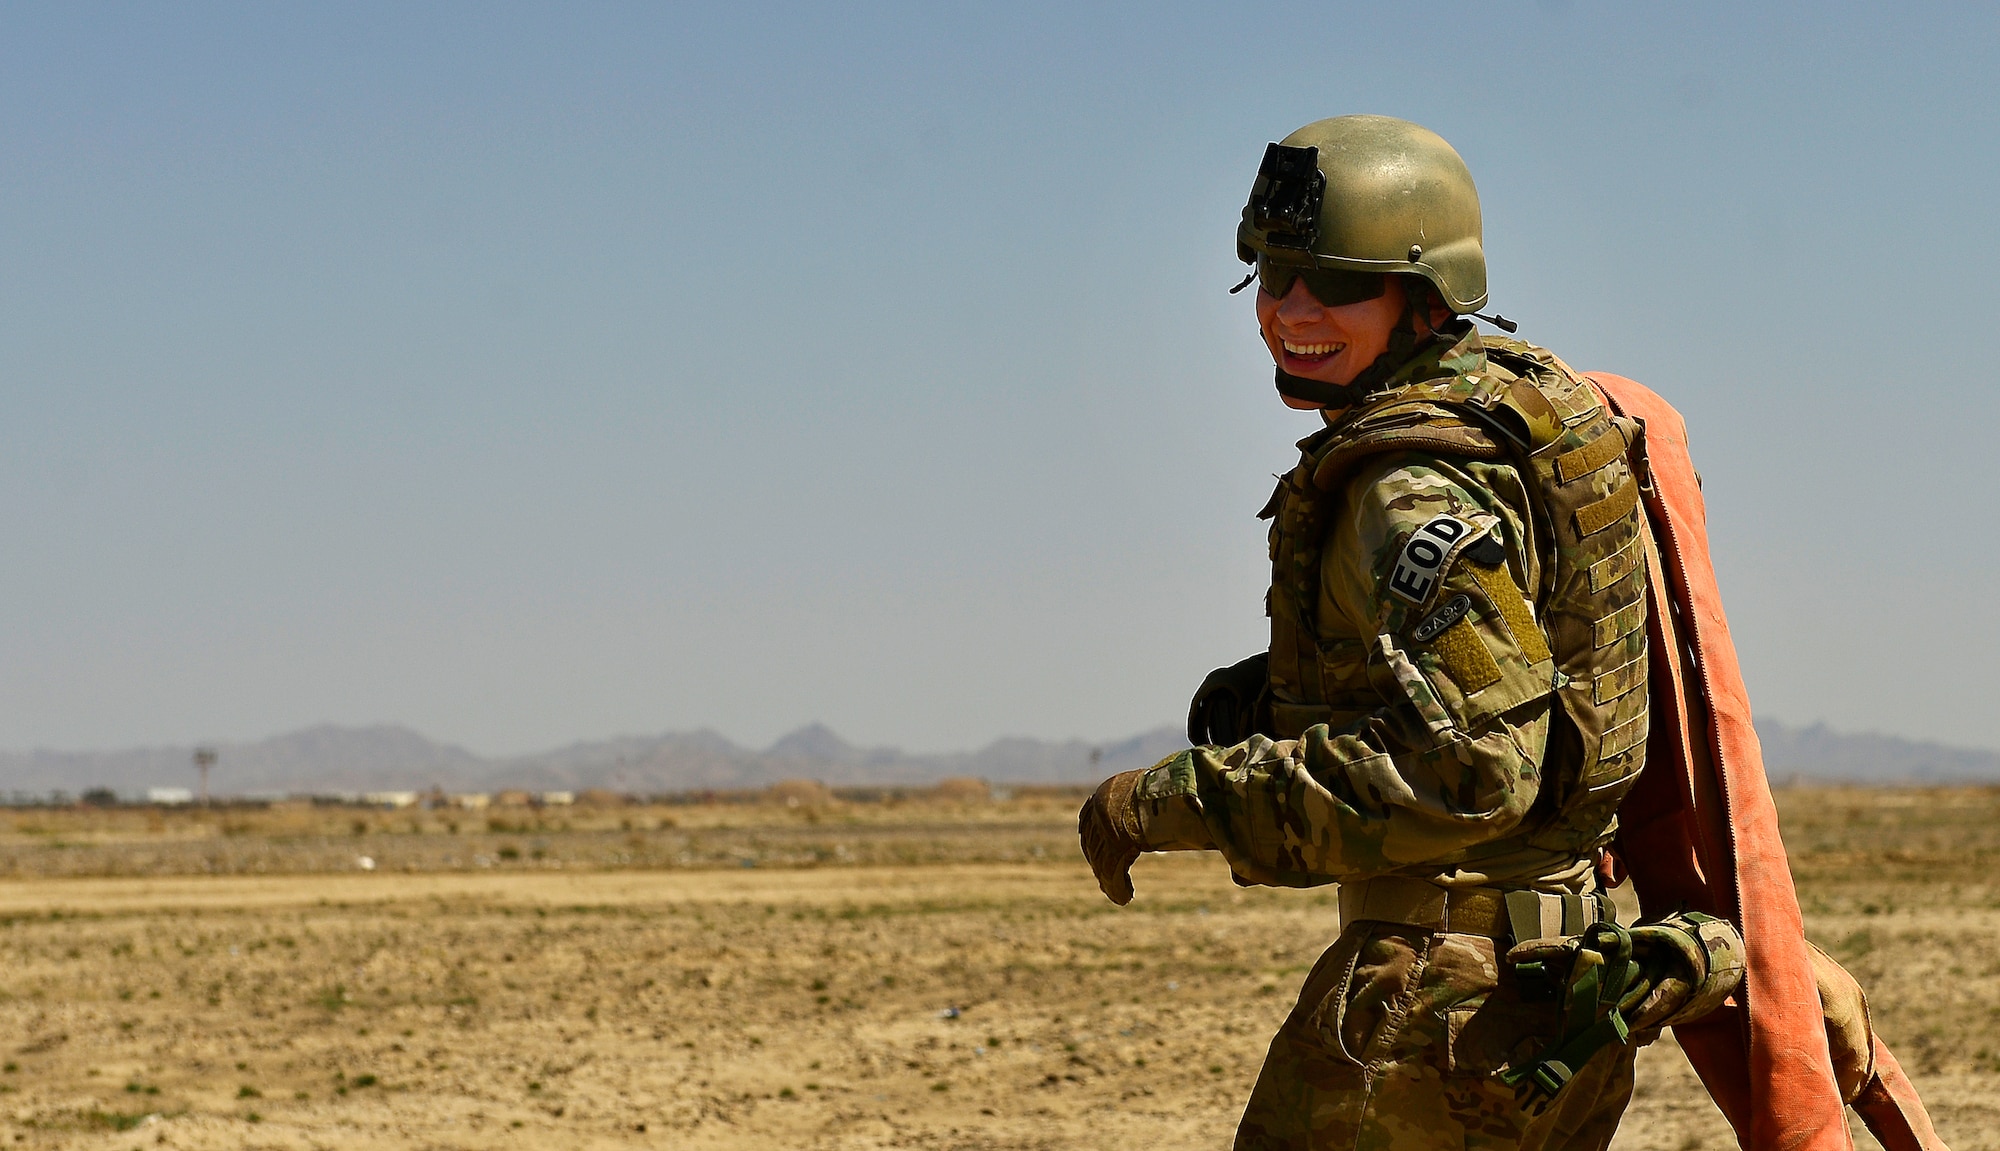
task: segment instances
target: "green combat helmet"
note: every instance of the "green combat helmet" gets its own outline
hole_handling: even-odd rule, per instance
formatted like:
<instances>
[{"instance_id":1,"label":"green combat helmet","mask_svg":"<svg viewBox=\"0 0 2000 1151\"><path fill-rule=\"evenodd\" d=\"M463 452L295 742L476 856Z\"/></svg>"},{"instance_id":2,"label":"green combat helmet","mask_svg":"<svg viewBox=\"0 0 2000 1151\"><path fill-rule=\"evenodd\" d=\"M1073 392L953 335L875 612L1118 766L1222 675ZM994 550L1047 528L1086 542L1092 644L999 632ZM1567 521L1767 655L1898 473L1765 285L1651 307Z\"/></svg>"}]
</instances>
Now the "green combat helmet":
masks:
<instances>
[{"instance_id":1,"label":"green combat helmet","mask_svg":"<svg viewBox=\"0 0 2000 1151\"><path fill-rule=\"evenodd\" d=\"M1476 313L1488 300L1480 205L1471 174L1457 152L1437 134L1409 121L1374 115L1353 115L1315 121L1267 148L1237 233L1238 257L1255 265L1267 288L1287 288L1300 270L1309 273L1308 285L1319 296L1320 283L1346 279L1338 273L1402 273L1424 277L1454 314Z\"/></svg>"}]
</instances>

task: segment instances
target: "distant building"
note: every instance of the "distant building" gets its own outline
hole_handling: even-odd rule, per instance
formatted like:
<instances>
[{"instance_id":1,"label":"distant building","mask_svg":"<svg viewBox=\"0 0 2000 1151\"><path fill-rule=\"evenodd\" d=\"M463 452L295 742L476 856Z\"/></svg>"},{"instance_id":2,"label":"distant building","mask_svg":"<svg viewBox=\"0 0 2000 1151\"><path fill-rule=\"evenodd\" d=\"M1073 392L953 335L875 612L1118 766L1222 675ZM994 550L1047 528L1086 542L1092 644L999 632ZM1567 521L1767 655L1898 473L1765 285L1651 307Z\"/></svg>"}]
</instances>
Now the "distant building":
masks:
<instances>
[{"instance_id":1,"label":"distant building","mask_svg":"<svg viewBox=\"0 0 2000 1151\"><path fill-rule=\"evenodd\" d=\"M485 793L462 793L449 796L451 803L460 808L468 810L482 810L488 807L492 801L491 797Z\"/></svg>"},{"instance_id":2,"label":"distant building","mask_svg":"<svg viewBox=\"0 0 2000 1151\"><path fill-rule=\"evenodd\" d=\"M191 803L194 797L192 789L184 787L151 787L146 790L146 803L158 805L183 805Z\"/></svg>"},{"instance_id":3,"label":"distant building","mask_svg":"<svg viewBox=\"0 0 2000 1151\"><path fill-rule=\"evenodd\" d=\"M363 802L372 806L391 808L403 808L415 805L420 797L420 793L413 791L380 791L364 793L361 798Z\"/></svg>"},{"instance_id":4,"label":"distant building","mask_svg":"<svg viewBox=\"0 0 2000 1151\"><path fill-rule=\"evenodd\" d=\"M577 797L573 791L545 791L540 794L540 802L546 806L565 806L574 805Z\"/></svg>"}]
</instances>

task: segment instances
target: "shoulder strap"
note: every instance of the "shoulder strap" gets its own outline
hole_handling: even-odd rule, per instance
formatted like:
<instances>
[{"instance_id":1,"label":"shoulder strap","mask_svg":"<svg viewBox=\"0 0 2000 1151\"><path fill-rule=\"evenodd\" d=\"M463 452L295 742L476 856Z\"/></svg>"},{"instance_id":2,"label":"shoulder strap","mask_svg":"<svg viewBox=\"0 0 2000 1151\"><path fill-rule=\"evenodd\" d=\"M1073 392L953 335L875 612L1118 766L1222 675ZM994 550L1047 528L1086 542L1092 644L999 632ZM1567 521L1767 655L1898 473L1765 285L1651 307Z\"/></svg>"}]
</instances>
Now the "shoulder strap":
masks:
<instances>
[{"instance_id":1,"label":"shoulder strap","mask_svg":"<svg viewBox=\"0 0 2000 1151\"><path fill-rule=\"evenodd\" d=\"M1322 492L1338 488L1367 458L1387 453L1412 450L1483 459L1499 458L1506 449L1493 432L1465 412L1465 406L1421 398L1389 403L1363 415L1344 429L1314 461L1313 482Z\"/></svg>"}]
</instances>

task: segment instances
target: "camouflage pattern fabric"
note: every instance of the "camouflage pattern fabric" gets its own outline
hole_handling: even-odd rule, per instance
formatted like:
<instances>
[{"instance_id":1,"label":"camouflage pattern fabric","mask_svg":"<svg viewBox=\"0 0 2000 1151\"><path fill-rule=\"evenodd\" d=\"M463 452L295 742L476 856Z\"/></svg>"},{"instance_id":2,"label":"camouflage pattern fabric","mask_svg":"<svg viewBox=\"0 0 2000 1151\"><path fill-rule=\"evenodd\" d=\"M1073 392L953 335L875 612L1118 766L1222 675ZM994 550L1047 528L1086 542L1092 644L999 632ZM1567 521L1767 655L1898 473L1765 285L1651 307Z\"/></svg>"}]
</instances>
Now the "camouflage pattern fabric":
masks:
<instances>
[{"instance_id":1,"label":"camouflage pattern fabric","mask_svg":"<svg viewBox=\"0 0 2000 1151\"><path fill-rule=\"evenodd\" d=\"M1241 883L1305 886L1394 875L1447 886L1584 892L1593 885L1591 852L1614 835L1616 806L1643 761L1646 721L1645 548L1628 450L1639 429L1616 422L1579 378L1544 350L1505 340L1490 352L1468 325L1428 344L1369 402L1330 417L1265 508L1271 527L1269 730L1228 747L1196 746L1149 769L1134 795L1149 844L1216 847ZM1497 939L1364 920L1350 925L1309 975L1295 1010L1275 1037L1237 1134L1240 1149L1605 1148L1631 1094L1633 1047L1615 1044L1592 1055L1552 1100L1510 1087L1500 1074L1543 1058L1563 1033L1559 1004L1525 1002Z\"/></svg>"},{"instance_id":2,"label":"camouflage pattern fabric","mask_svg":"<svg viewBox=\"0 0 2000 1151\"><path fill-rule=\"evenodd\" d=\"M1746 948L1739 932L1726 920L1681 910L1655 923L1636 925L1632 930L1633 948L1652 991L1627 1014L1635 1029L1658 1028L1699 1019L1709 1014L1741 986L1746 965Z\"/></svg>"},{"instance_id":3,"label":"camouflage pattern fabric","mask_svg":"<svg viewBox=\"0 0 2000 1151\"><path fill-rule=\"evenodd\" d=\"M1558 1035L1560 1008L1554 1003L1525 1003L1490 938L1363 921L1349 926L1309 973L1297 1005L1275 1037L1236 1134L1236 1151L1430 1151L1447 1148L1469 1151L1599 1151L1608 1146L1633 1089L1633 1047L1612 1047L1599 1052L1545 1108L1497 1079L1499 1073L1528 1059Z\"/></svg>"},{"instance_id":4,"label":"camouflage pattern fabric","mask_svg":"<svg viewBox=\"0 0 2000 1151\"><path fill-rule=\"evenodd\" d=\"M1273 732L1227 748L1199 746L1151 769L1144 795L1189 798L1208 835L1178 837L1217 845L1241 882L1296 886L1396 873L1449 886L1522 886L1577 891L1587 882L1588 854L1614 834L1616 804L1643 761L1646 718L1644 560L1634 482L1625 459L1629 435L1552 354L1507 340L1492 354L1469 325L1423 348L1364 409L1335 415L1327 429L1301 442L1302 463L1282 480L1270 506L1273 572L1269 666ZM1509 412L1526 438L1527 456L1503 444L1496 412ZM1551 739L1560 714L1566 738Z\"/></svg>"},{"instance_id":5,"label":"camouflage pattern fabric","mask_svg":"<svg viewBox=\"0 0 2000 1151\"><path fill-rule=\"evenodd\" d=\"M1540 794L1540 767L1550 725L1553 667L1540 635L1517 638L1507 613L1492 605L1497 593L1524 604L1520 583L1539 573L1525 491L1509 466L1409 455L1384 457L1348 482L1344 511L1323 542L1317 636L1322 666L1350 704L1345 712L1286 741L1256 737L1230 748L1196 747L1153 768L1144 794L1157 798L1183 793L1198 800L1211 839L1245 881L1302 887L1350 876L1402 873L1470 884L1526 876L1539 880L1575 863L1576 852L1527 849L1504 841L1519 828ZM1443 515L1477 532L1449 550L1438 590L1423 604L1412 603L1388 590L1402 552L1416 532ZM1471 608L1421 650L1408 636L1428 615L1462 595ZM1479 564L1466 553L1488 542L1501 553L1498 563ZM1435 655L1437 645L1457 642L1473 655L1455 659ZM1477 698L1458 681L1477 671Z\"/></svg>"},{"instance_id":6,"label":"camouflage pattern fabric","mask_svg":"<svg viewBox=\"0 0 2000 1151\"><path fill-rule=\"evenodd\" d=\"M1584 381L1544 350L1504 340L1490 351L1467 324L1427 344L1365 403L1331 415L1272 498L1268 730L1228 747L1196 746L1147 770L1132 797L1147 848L1216 847L1241 883L1305 886L1394 875L1438 885L1580 893L1593 886L1591 853L1614 835L1616 807L1643 762L1646 726L1646 548L1628 452L1640 431L1611 417ZM1272 1046L1239 1128L1238 1149L1605 1148L1632 1090L1632 1046L1615 1044L1592 1055L1552 1100L1510 1087L1500 1074L1538 1061L1563 1034L1559 1004L1526 1002L1495 938L1364 920L1350 925L1317 964Z\"/></svg>"}]
</instances>

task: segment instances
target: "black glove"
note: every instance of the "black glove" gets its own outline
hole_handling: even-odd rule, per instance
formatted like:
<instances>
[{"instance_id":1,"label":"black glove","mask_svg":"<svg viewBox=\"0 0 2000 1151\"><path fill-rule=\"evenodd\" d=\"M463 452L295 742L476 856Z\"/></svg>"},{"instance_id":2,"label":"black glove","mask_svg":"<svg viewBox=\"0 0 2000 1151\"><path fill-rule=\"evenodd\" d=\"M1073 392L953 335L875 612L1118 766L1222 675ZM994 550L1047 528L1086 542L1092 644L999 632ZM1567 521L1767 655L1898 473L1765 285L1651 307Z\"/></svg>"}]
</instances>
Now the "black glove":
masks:
<instances>
[{"instance_id":1,"label":"black glove","mask_svg":"<svg viewBox=\"0 0 2000 1151\"><path fill-rule=\"evenodd\" d=\"M1191 701L1188 723L1188 738L1192 745L1231 746L1262 730L1268 735L1268 653L1260 653L1229 667L1213 670L1204 680Z\"/></svg>"}]
</instances>

